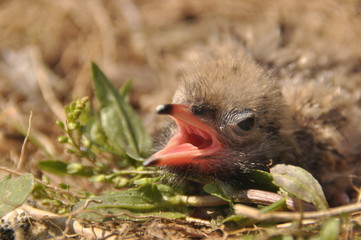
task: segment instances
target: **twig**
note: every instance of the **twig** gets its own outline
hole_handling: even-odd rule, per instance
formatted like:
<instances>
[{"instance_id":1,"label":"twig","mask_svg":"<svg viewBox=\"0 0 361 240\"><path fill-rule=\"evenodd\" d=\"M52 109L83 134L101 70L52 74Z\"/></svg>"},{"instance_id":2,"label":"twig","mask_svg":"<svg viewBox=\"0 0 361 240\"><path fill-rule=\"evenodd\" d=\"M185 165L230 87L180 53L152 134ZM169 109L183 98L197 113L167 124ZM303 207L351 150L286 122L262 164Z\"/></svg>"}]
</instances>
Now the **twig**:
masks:
<instances>
[{"instance_id":1,"label":"twig","mask_svg":"<svg viewBox=\"0 0 361 240\"><path fill-rule=\"evenodd\" d=\"M354 203L356 204L351 204L326 210L310 212L272 212L264 213L254 208L239 204L235 205L235 210L236 214L245 216L253 219L259 221L297 221L303 219L314 219L327 218L337 216L344 214L347 214L358 211L361 211L361 203Z\"/></svg>"},{"instance_id":2,"label":"twig","mask_svg":"<svg viewBox=\"0 0 361 240\"><path fill-rule=\"evenodd\" d=\"M50 220L55 224L63 228L66 226L66 218L63 216L50 212L43 210L37 209L25 204L23 204L20 208L27 213L35 220L39 221L40 220Z\"/></svg>"},{"instance_id":3,"label":"twig","mask_svg":"<svg viewBox=\"0 0 361 240\"><path fill-rule=\"evenodd\" d=\"M211 227L211 222L207 220L205 220L198 218L191 217L187 217L184 219L188 222L194 223L197 224L201 224L205 226Z\"/></svg>"},{"instance_id":4,"label":"twig","mask_svg":"<svg viewBox=\"0 0 361 240\"><path fill-rule=\"evenodd\" d=\"M236 192L232 198L234 202L251 203L268 205L278 201L285 197L279 194L262 190L254 189L249 189L247 190L241 190ZM301 200L288 197L286 200L286 204L287 208L293 211L315 211L316 207L312 204L301 201Z\"/></svg>"},{"instance_id":5,"label":"twig","mask_svg":"<svg viewBox=\"0 0 361 240\"><path fill-rule=\"evenodd\" d=\"M105 236L107 233L107 237L110 237L110 233L111 235L112 233L103 229L92 227L84 227L80 222L76 221L74 221L73 228L75 232L76 233L81 235L85 237L85 239L98 239ZM117 239L116 235L111 237L112 238L108 238L109 240L112 239Z\"/></svg>"},{"instance_id":6,"label":"twig","mask_svg":"<svg viewBox=\"0 0 361 240\"><path fill-rule=\"evenodd\" d=\"M32 218L38 221L41 220L48 220L62 231L64 235L69 236L69 233L73 233L74 232L78 234L81 234L75 230L74 224L75 225L81 225L75 220L73 220L73 217L79 214L86 209L88 205L92 202L98 202L97 200L89 199L87 200L86 200L84 205L75 211L72 212L67 214L61 215L31 207L31 206L24 204L20 207L23 211L27 212L31 217Z\"/></svg>"},{"instance_id":7,"label":"twig","mask_svg":"<svg viewBox=\"0 0 361 240\"><path fill-rule=\"evenodd\" d=\"M19 111L18 107L13 105L12 103L8 103L7 105L1 106L0 107L0 122L4 122L4 121L20 133L25 136L27 131L25 126L23 114ZM56 151L52 142L52 141L49 140L48 136L47 136L33 128L32 130L32 134L29 135L28 140L30 141L41 149L50 157L54 156ZM0 103L2 99L3 98L0 98Z\"/></svg>"},{"instance_id":8,"label":"twig","mask_svg":"<svg viewBox=\"0 0 361 240\"><path fill-rule=\"evenodd\" d=\"M32 122L32 117L33 115L31 110L30 113L28 124L28 127L26 135L24 141L22 145L20 157L17 166L16 171L21 172L23 169L25 156L25 149L30 133Z\"/></svg>"},{"instance_id":9,"label":"twig","mask_svg":"<svg viewBox=\"0 0 361 240\"><path fill-rule=\"evenodd\" d=\"M285 196L275 193L261 190L251 189L247 190L243 190L237 191L234 195L232 199L233 202L249 203L260 204L268 205L278 201ZM207 195L205 196L184 196L182 199L183 202L189 206L198 207L211 207L229 204L227 202L219 198L214 196ZM311 204L305 202L299 201L295 201L298 199L286 198L286 205L288 209L295 211L295 210L312 211L316 210L315 206Z\"/></svg>"},{"instance_id":10,"label":"twig","mask_svg":"<svg viewBox=\"0 0 361 240\"><path fill-rule=\"evenodd\" d=\"M182 202L189 206L196 207L211 207L225 205L229 203L217 197L209 195L205 195L207 196L182 196L181 201L182 199Z\"/></svg>"},{"instance_id":11,"label":"twig","mask_svg":"<svg viewBox=\"0 0 361 240\"><path fill-rule=\"evenodd\" d=\"M241 228L228 232L229 235L233 235L241 233L241 234L243 233L260 232L266 232L267 229L265 228L260 227L256 225L255 225L251 227L245 227Z\"/></svg>"}]
</instances>

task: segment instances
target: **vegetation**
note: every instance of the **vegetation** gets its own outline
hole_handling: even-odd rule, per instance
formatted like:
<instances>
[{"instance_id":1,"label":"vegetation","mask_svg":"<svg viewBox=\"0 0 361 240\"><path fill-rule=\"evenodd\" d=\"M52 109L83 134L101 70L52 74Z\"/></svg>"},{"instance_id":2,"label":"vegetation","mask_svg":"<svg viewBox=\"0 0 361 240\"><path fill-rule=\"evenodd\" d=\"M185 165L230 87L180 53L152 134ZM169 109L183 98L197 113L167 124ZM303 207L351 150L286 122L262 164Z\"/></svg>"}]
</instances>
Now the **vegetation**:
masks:
<instances>
[{"instance_id":1,"label":"vegetation","mask_svg":"<svg viewBox=\"0 0 361 240\"><path fill-rule=\"evenodd\" d=\"M96 64L92 64L93 85L99 108L92 107L87 97L77 99L65 107L66 120L55 122L63 133L57 140L64 145L66 152L76 160L51 159L40 161L37 166L44 172L43 179L37 179L30 173L21 174L17 171L0 167L11 174L0 181L0 217L4 216L21 205L36 220L52 215L53 223L63 229L64 236L74 233L73 237L94 237L99 229L111 236L121 234L120 229L103 225L107 223L138 222L145 225L152 221L158 221L179 226L191 226L196 233L191 234L183 228L183 237L199 236L225 237L242 236L248 239L270 238L281 239L337 239L341 237L358 237L358 215L352 213L361 210L361 205L357 204L333 209L329 209L321 188L317 181L306 171L297 167L277 164L270 172L254 171L251 176L260 187L256 190L237 191L221 184L209 183L203 187L204 193L196 196L187 194L187 185L177 186L167 184L161 177L167 174L158 169L142 167L142 161L149 156L152 145L151 139L144 128L139 117L129 103L131 84L129 80L118 92ZM94 192L84 189L74 191L71 186L62 182L56 187L47 176L51 175L68 176L85 179L91 184L101 184L106 191ZM31 207L25 203L29 197L37 201L36 207ZM90 235L85 230L90 224L93 228ZM203 214L196 214L197 210L204 210Z\"/></svg>"}]
</instances>

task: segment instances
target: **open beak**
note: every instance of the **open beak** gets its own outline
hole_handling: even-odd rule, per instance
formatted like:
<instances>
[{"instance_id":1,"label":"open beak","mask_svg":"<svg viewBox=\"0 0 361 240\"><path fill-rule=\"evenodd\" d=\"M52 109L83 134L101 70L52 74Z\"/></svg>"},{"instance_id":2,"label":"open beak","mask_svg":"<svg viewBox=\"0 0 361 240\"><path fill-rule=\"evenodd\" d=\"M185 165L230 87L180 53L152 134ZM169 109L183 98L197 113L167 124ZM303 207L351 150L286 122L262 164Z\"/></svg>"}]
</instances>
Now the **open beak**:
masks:
<instances>
[{"instance_id":1,"label":"open beak","mask_svg":"<svg viewBox=\"0 0 361 240\"><path fill-rule=\"evenodd\" d=\"M178 127L178 133L173 136L168 143L165 148L156 153L144 162L144 165L149 166L168 166L185 165L195 163L196 160L199 165L203 161L207 161L207 158L203 158L201 157L211 156L218 152L223 146L216 137L216 131L204 123L192 113L187 105L175 104L166 104L157 106L157 114L168 114L176 123Z\"/></svg>"}]
</instances>

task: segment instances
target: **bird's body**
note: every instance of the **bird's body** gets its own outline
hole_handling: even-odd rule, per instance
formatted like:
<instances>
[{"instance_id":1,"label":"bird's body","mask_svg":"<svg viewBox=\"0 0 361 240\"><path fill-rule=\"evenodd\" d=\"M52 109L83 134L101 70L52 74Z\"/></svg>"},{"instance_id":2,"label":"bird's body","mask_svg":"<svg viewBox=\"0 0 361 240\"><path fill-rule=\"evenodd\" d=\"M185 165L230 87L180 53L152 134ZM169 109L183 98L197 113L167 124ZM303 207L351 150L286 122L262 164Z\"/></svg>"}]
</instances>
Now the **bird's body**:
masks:
<instances>
[{"instance_id":1,"label":"bird's body","mask_svg":"<svg viewBox=\"0 0 361 240\"><path fill-rule=\"evenodd\" d=\"M234 186L241 185L245 175L252 169L267 169L274 164L283 163L301 166L310 172L318 179L325 190L329 200L336 205L349 202L349 194L352 189L352 175L361 176L358 172L361 168L359 162L361 150L357 141L361 133L360 122L361 112L357 106L357 97L343 89L328 82L309 81L305 82L290 79L278 80L250 59L241 55L236 55L208 61L204 63L197 64L183 74L181 83L173 98L173 104L161 106L157 112L171 115L178 127L174 125L168 129L170 138L166 140L165 148L154 154L145 164L161 166L179 175L195 177L228 183Z\"/></svg>"}]
</instances>

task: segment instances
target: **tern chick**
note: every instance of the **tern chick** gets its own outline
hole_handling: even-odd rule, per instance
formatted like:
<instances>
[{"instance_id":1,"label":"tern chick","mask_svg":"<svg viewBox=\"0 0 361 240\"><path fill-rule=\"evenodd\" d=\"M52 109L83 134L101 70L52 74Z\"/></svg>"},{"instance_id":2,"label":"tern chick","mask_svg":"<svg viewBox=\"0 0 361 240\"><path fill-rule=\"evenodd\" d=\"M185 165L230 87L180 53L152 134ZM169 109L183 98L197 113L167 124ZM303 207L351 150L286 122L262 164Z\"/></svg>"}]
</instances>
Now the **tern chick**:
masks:
<instances>
[{"instance_id":1,"label":"tern chick","mask_svg":"<svg viewBox=\"0 0 361 240\"><path fill-rule=\"evenodd\" d=\"M333 136L324 137L319 134L322 129L337 129L337 124L321 114L313 120L308 117L305 102L309 101L308 96L315 84L307 87L301 84L293 84L278 81L249 58L242 56L234 56L199 64L184 74L180 85L173 98L173 103L158 106L157 110L158 114L167 114L175 121L176 125L171 125L167 131L171 133L169 139L165 139L165 147L147 159L144 165L161 166L177 175L222 182L234 186L242 187L245 177L253 169L259 169L266 170L276 164L283 163L295 165L305 168L316 177L324 188L331 205L340 205L350 202L350 194L353 190L349 175L358 173L350 171L346 164L358 162L359 153L353 152L343 145L350 142L338 140L339 136L346 133L338 132L332 141ZM328 106L327 112L337 116L338 121L347 121L345 115ZM287 88L299 88L298 92ZM320 123L322 116L327 120Z\"/></svg>"}]
</instances>

